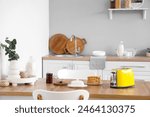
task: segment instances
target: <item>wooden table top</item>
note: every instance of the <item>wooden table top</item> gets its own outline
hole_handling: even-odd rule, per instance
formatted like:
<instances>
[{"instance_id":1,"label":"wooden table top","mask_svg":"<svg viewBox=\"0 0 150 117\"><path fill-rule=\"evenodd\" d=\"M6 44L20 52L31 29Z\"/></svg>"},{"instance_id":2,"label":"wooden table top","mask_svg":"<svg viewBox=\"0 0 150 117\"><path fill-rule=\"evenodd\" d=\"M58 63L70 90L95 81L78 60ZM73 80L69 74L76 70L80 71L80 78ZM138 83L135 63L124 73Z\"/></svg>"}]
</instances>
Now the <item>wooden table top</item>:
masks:
<instances>
[{"instance_id":1,"label":"wooden table top","mask_svg":"<svg viewBox=\"0 0 150 117\"><path fill-rule=\"evenodd\" d=\"M104 83L99 86L88 86L84 88L70 88L66 86L58 86L51 84L47 84L45 83L45 79L39 79L35 84L34 86L30 85L19 85L15 87L14 86L4 87L0 87L0 96L32 96L32 91L36 89L42 89L54 91L66 91L71 90L84 89L88 91L89 91L90 95L90 99L125 99L145 100L150 100L150 82L146 82L141 80L136 81L135 85L134 87L126 88L117 89L113 88L110 88L109 81L104 81L102 82Z\"/></svg>"}]
</instances>

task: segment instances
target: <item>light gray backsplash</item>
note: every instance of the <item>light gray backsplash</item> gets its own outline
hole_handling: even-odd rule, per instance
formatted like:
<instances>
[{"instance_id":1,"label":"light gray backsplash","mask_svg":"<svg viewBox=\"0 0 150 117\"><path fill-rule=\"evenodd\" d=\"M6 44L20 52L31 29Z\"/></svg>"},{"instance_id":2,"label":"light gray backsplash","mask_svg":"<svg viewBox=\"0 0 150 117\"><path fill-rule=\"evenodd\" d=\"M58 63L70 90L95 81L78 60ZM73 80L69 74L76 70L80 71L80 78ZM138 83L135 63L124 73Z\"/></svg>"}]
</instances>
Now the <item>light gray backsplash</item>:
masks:
<instances>
[{"instance_id":1,"label":"light gray backsplash","mask_svg":"<svg viewBox=\"0 0 150 117\"><path fill-rule=\"evenodd\" d=\"M138 50L137 54L143 55L145 54L144 49L148 47L150 47L150 10L147 10L147 19L145 20L142 19L142 12L140 11L119 11L114 13L113 16L113 20L109 20L108 16L109 0L50 0L50 36L51 36L56 33L62 33L69 37L73 34L77 36L86 38L87 42L87 44L83 53L84 54L90 54L94 50L104 50L106 51L108 55L113 55L115 54L115 50L121 40L124 41L125 48L135 48ZM146 7L150 8L150 0L145 0L144 6L142 7Z\"/></svg>"}]
</instances>

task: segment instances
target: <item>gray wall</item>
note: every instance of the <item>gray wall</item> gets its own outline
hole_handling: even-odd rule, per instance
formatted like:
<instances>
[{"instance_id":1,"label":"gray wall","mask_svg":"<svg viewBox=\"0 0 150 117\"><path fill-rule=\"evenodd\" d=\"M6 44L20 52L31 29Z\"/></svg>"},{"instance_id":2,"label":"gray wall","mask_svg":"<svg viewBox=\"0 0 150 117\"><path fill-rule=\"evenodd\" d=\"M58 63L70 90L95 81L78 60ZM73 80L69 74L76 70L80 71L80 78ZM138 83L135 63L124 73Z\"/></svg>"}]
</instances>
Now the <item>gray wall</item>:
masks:
<instances>
[{"instance_id":1,"label":"gray wall","mask_svg":"<svg viewBox=\"0 0 150 117\"><path fill-rule=\"evenodd\" d=\"M109 55L111 54L115 54L115 50L117 47L120 41L123 40L126 48L135 48L138 50L138 54L144 54L144 52L142 52L145 48L150 47L150 12L148 9L147 14L147 20L143 20L142 17L142 13L139 11L121 11L115 12L113 16L113 20L109 20L108 16L109 0L50 0L50 36L51 36L56 33L62 33L69 37L73 34L77 36L86 38L87 42L87 44L83 53L84 54L90 54L94 50L105 50ZM150 8L150 0L145 0L144 5L144 7L146 7Z\"/></svg>"}]
</instances>

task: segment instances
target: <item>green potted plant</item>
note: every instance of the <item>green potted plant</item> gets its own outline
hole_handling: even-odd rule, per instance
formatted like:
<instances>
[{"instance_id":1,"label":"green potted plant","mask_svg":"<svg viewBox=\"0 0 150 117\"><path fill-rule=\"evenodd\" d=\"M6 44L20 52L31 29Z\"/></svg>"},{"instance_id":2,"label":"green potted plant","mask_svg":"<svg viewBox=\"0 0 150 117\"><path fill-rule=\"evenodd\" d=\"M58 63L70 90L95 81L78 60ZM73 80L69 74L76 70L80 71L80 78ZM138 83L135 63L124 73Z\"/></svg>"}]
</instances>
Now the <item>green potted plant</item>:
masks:
<instances>
[{"instance_id":1,"label":"green potted plant","mask_svg":"<svg viewBox=\"0 0 150 117\"><path fill-rule=\"evenodd\" d=\"M11 42L8 38L8 36L5 41L7 44L2 44L1 42L1 46L4 50L5 48L5 55L8 55L9 58L8 61L17 60L19 59L19 55L17 54L15 48L16 50L16 46L17 42L16 39L13 39Z\"/></svg>"},{"instance_id":2,"label":"green potted plant","mask_svg":"<svg viewBox=\"0 0 150 117\"><path fill-rule=\"evenodd\" d=\"M150 57L150 48L147 48L146 51L146 56L149 57Z\"/></svg>"},{"instance_id":3,"label":"green potted plant","mask_svg":"<svg viewBox=\"0 0 150 117\"><path fill-rule=\"evenodd\" d=\"M0 46L3 47L1 48L5 50L5 55L8 55L8 61L10 61L8 72L8 78L16 78L14 79L19 78L20 78L18 66L18 62L19 56L16 52L16 48L17 40L16 39L10 40L9 41L8 36L5 41L7 43L5 44L1 43Z\"/></svg>"}]
</instances>

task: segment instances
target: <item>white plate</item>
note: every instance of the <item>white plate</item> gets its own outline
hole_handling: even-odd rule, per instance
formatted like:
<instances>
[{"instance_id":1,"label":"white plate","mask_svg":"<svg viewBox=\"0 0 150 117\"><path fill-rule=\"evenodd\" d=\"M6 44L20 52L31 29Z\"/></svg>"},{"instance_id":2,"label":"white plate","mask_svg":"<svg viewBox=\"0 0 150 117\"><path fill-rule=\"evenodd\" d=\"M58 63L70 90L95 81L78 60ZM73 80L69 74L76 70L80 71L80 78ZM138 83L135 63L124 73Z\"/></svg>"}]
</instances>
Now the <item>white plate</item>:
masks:
<instances>
[{"instance_id":1,"label":"white plate","mask_svg":"<svg viewBox=\"0 0 150 117\"><path fill-rule=\"evenodd\" d=\"M68 87L87 87L87 85L74 85L68 84Z\"/></svg>"}]
</instances>

